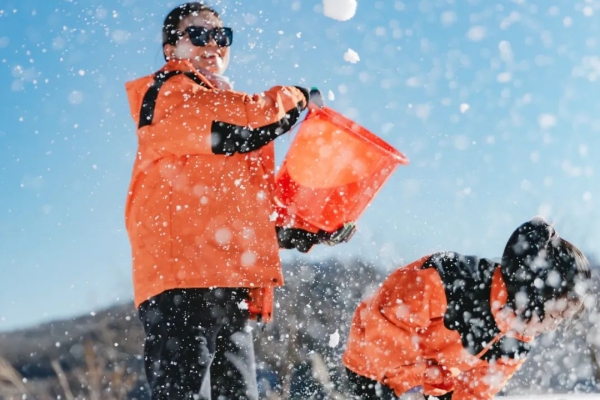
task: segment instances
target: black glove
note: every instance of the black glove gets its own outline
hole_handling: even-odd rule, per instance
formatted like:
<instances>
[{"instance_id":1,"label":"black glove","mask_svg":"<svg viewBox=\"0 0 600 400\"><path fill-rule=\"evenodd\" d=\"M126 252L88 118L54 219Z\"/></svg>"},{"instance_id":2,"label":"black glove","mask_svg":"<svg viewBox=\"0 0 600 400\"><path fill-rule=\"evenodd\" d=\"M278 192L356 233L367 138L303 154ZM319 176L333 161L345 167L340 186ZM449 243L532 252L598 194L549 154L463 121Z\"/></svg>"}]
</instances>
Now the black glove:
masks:
<instances>
[{"instance_id":1,"label":"black glove","mask_svg":"<svg viewBox=\"0 0 600 400\"><path fill-rule=\"evenodd\" d=\"M356 225L351 222L345 224L340 228L333 232L328 232L321 230L315 233L296 228L288 228L276 227L279 248L290 249L296 249L304 253L309 251L313 245L321 243L332 246L342 243L348 242L356 230Z\"/></svg>"},{"instance_id":2,"label":"black glove","mask_svg":"<svg viewBox=\"0 0 600 400\"><path fill-rule=\"evenodd\" d=\"M308 252L314 244L319 243L319 239L318 234L295 228L288 228L276 227L276 231L278 240L278 244L280 248L289 249L296 249L304 253Z\"/></svg>"}]
</instances>

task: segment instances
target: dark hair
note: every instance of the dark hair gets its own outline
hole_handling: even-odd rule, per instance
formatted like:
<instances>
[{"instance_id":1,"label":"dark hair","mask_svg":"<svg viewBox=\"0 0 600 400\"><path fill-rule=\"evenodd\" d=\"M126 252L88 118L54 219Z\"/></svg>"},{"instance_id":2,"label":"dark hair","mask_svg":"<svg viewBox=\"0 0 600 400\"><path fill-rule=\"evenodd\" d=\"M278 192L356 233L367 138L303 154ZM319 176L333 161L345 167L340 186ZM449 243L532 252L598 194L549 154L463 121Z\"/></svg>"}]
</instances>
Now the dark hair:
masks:
<instances>
[{"instance_id":1,"label":"dark hair","mask_svg":"<svg viewBox=\"0 0 600 400\"><path fill-rule=\"evenodd\" d=\"M216 17L220 19L220 17L216 10L200 2L188 2L175 7L166 17L163 24L162 33L162 41L163 47L167 44L175 45L179 37L178 31L181 20L190 15L197 14L204 12L210 12Z\"/></svg>"},{"instance_id":2,"label":"dark hair","mask_svg":"<svg viewBox=\"0 0 600 400\"><path fill-rule=\"evenodd\" d=\"M523 307L524 311L520 316L523 320L528 321L533 317L534 311L542 320L544 317L544 303L552 299L571 298L580 301L583 295L581 287L576 288L576 284L591 279L591 274L588 260L582 252L569 242L559 237L553 227L541 219L534 219L519 226L512 234L507 243L502 257L501 266L502 274L507 287L508 295L507 305L515 310Z\"/></svg>"}]
</instances>

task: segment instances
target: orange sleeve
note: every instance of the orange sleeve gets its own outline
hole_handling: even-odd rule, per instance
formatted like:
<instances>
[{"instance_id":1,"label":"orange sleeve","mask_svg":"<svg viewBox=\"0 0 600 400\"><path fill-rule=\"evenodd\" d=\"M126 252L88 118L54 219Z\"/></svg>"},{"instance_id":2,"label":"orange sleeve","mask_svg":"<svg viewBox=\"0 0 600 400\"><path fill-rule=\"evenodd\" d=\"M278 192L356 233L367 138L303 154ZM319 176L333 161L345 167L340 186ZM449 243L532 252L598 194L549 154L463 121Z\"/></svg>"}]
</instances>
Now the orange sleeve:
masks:
<instances>
[{"instance_id":1,"label":"orange sleeve","mask_svg":"<svg viewBox=\"0 0 600 400\"><path fill-rule=\"evenodd\" d=\"M518 371L525 362L525 357L517 360L508 358L500 358L495 362L469 370L463 372L455 378L452 400L491 400L506 384L516 371Z\"/></svg>"},{"instance_id":2,"label":"orange sleeve","mask_svg":"<svg viewBox=\"0 0 600 400\"><path fill-rule=\"evenodd\" d=\"M242 153L256 150L288 131L298 118L301 110L307 107L307 100L300 88L277 86L262 94L250 95L240 92L206 89L185 76L180 75L171 78L162 87L157 98L153 122L149 127L138 130L138 134L141 145L147 144L161 154L170 154L181 156L192 154L217 154L230 155L237 152Z\"/></svg>"},{"instance_id":3,"label":"orange sleeve","mask_svg":"<svg viewBox=\"0 0 600 400\"><path fill-rule=\"evenodd\" d=\"M250 96L245 96L244 100L249 129L255 129L276 123L292 111L297 109L302 110L306 108L308 92L305 92L296 87L282 86L275 86L268 91Z\"/></svg>"}]
</instances>

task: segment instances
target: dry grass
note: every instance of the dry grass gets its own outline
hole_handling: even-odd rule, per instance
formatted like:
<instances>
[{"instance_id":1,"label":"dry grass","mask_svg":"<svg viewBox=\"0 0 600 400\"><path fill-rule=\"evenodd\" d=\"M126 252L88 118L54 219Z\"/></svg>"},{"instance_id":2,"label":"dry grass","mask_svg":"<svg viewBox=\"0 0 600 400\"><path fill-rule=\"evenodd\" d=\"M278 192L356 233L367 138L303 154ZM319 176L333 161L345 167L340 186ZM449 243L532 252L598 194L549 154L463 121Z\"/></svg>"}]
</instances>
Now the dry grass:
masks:
<instances>
[{"instance_id":1,"label":"dry grass","mask_svg":"<svg viewBox=\"0 0 600 400\"><path fill-rule=\"evenodd\" d=\"M9 396L6 400L12 400L13 397L18 398L29 393L20 374L4 358L0 357L0 394Z\"/></svg>"},{"instance_id":2,"label":"dry grass","mask_svg":"<svg viewBox=\"0 0 600 400\"><path fill-rule=\"evenodd\" d=\"M107 330L100 335L103 340L96 342L87 339L83 345L83 361L80 365L70 366L68 371L59 359L51 359L50 364L55 376L47 379L42 382L29 382L23 379L16 369L5 359L0 356L0 400L20 400L24 399L47 400L60 398L68 400L126 400L138 381L138 374L127 367L130 355L120 353L114 350L114 343L111 332Z\"/></svg>"}]
</instances>

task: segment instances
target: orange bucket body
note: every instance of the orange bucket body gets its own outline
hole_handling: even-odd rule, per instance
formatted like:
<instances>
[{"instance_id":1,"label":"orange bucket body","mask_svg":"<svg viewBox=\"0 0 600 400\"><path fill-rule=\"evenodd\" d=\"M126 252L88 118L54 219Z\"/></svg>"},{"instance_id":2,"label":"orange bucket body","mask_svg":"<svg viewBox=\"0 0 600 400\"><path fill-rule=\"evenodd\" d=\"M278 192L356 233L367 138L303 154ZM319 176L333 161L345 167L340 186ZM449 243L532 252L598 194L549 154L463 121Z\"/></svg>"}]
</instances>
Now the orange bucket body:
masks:
<instances>
[{"instance_id":1,"label":"orange bucket body","mask_svg":"<svg viewBox=\"0 0 600 400\"><path fill-rule=\"evenodd\" d=\"M356 222L360 216L388 178L399 164L408 164L408 159L401 153L376 135L331 109L311 107L305 119L301 124L288 152L276 177L275 199L282 206L286 208L288 213L297 216L315 227L332 233L346 222Z\"/></svg>"}]
</instances>

